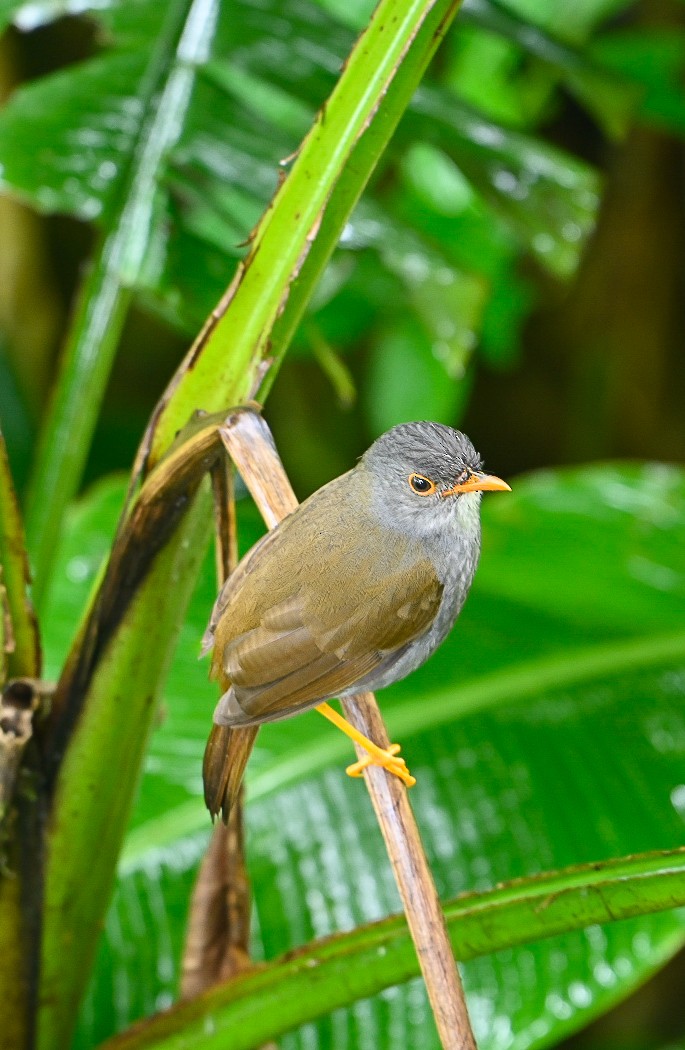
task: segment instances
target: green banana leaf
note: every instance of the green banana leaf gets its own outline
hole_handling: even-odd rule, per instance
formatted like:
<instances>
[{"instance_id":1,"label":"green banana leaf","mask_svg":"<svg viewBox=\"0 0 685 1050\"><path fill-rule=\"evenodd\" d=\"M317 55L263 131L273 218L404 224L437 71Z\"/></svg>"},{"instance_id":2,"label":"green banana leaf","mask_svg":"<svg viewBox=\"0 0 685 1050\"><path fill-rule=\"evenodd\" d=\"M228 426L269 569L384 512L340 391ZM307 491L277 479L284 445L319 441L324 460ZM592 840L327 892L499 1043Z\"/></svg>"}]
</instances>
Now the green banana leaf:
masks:
<instances>
[{"instance_id":1,"label":"green banana leaf","mask_svg":"<svg viewBox=\"0 0 685 1050\"><path fill-rule=\"evenodd\" d=\"M682 845L685 804L682 763L685 746L685 632L681 623L685 583L685 476L673 467L649 464L599 466L541 473L516 481L510 497L485 501L483 555L472 593L452 637L424 668L379 696L388 724L419 781L411 797L443 900L549 870ZM200 795L200 762L215 695L196 653L215 590L209 561L190 608L165 693L163 722L155 730L77 1043L83 1048L174 1000L187 897L209 830ZM318 937L366 924L400 909L377 829L360 785L344 777L348 743L313 712L266 728L260 735L248 778L248 858L255 896L255 957L269 959ZM685 913L681 910L563 933L541 941L538 919L528 942L470 960L462 970L480 1047L547 1047L629 993L684 942ZM407 1048L437 1047L421 983L412 980L312 1022L282 1042L286 1048L339 1047L390 1046L400 1033ZM60 660L59 611L81 601L106 542L119 492L115 482L100 487L76 512L59 558L59 583L47 626L48 659ZM243 544L260 534L253 510L243 509ZM479 951L487 951L488 925L479 929ZM516 931L526 941L524 919Z\"/></svg>"}]
</instances>

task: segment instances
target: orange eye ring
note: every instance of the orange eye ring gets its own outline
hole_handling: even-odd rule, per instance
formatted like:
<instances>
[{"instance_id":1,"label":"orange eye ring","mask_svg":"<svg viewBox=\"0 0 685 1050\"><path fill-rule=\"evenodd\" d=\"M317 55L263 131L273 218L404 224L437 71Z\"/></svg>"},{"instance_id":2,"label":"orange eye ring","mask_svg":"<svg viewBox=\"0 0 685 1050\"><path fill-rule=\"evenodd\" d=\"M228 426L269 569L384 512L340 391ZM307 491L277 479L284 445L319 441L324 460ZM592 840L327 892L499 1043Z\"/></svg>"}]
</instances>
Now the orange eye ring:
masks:
<instances>
[{"instance_id":1,"label":"orange eye ring","mask_svg":"<svg viewBox=\"0 0 685 1050\"><path fill-rule=\"evenodd\" d=\"M409 485L414 493L421 496L429 496L435 493L437 489L436 484L430 479L418 473L412 473L408 479Z\"/></svg>"}]
</instances>

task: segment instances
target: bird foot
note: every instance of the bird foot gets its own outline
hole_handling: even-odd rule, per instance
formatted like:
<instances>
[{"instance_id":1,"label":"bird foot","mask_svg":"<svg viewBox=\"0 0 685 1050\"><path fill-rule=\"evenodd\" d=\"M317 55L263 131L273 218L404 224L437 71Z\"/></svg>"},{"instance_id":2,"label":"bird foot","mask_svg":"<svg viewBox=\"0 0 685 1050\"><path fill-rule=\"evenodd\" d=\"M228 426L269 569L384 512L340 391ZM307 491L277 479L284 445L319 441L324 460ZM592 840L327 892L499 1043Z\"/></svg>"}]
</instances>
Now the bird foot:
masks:
<instances>
[{"instance_id":1,"label":"bird foot","mask_svg":"<svg viewBox=\"0 0 685 1050\"><path fill-rule=\"evenodd\" d=\"M346 768L346 773L351 777L360 777L365 769L372 765L379 766L398 777L409 787L415 784L416 780L410 773L403 758L396 757L400 750L400 744L390 744L387 749L375 747L373 751L368 751L364 757Z\"/></svg>"},{"instance_id":2,"label":"bird foot","mask_svg":"<svg viewBox=\"0 0 685 1050\"><path fill-rule=\"evenodd\" d=\"M317 705L316 710L335 725L366 752L365 756L357 762L347 767L346 772L352 777L360 777L365 769L371 765L380 766L401 779L407 787L413 786L416 782L415 778L410 774L403 758L396 757L400 749L400 744L392 744L385 750L370 740L348 722L326 702Z\"/></svg>"}]
</instances>

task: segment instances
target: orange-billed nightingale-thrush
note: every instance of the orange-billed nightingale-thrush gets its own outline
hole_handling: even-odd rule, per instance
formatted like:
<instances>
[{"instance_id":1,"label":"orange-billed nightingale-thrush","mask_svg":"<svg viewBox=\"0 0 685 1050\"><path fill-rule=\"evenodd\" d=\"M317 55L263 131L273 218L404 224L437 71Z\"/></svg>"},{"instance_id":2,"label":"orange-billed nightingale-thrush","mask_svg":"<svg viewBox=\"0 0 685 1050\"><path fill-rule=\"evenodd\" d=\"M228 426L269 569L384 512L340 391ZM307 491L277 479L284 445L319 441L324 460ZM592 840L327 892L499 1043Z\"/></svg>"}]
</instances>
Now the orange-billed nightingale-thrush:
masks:
<instances>
[{"instance_id":1,"label":"orange-billed nightingale-thrush","mask_svg":"<svg viewBox=\"0 0 685 1050\"><path fill-rule=\"evenodd\" d=\"M225 821L238 792L259 725L316 706L366 748L370 757L347 771L357 774L369 762L385 766L410 784L414 782L395 746L383 751L359 735L324 701L382 688L402 678L426 661L449 633L465 601L474 576L480 552L480 503L482 491L508 491L509 487L502 479L483 473L481 459L466 434L430 421L397 425L374 442L353 469L320 488L251 549L228 578L216 602L203 643L203 653L213 649L211 674L226 688L216 708L204 760L205 799L212 816L221 811Z\"/></svg>"}]
</instances>

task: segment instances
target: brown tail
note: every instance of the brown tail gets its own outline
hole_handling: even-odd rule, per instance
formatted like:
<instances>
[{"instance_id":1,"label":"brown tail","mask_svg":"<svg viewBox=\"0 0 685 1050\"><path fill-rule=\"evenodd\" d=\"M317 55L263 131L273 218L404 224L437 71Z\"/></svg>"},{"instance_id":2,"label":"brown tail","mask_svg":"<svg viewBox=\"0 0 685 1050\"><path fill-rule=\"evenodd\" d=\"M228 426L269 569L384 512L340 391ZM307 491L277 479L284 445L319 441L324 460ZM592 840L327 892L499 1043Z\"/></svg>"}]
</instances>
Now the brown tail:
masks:
<instances>
[{"instance_id":1,"label":"brown tail","mask_svg":"<svg viewBox=\"0 0 685 1050\"><path fill-rule=\"evenodd\" d=\"M237 800L244 773L259 727L253 726L234 728L214 724L212 727L205 750L203 766L204 795L206 804L213 818L220 812L224 823L228 824L228 818L231 808Z\"/></svg>"}]
</instances>

